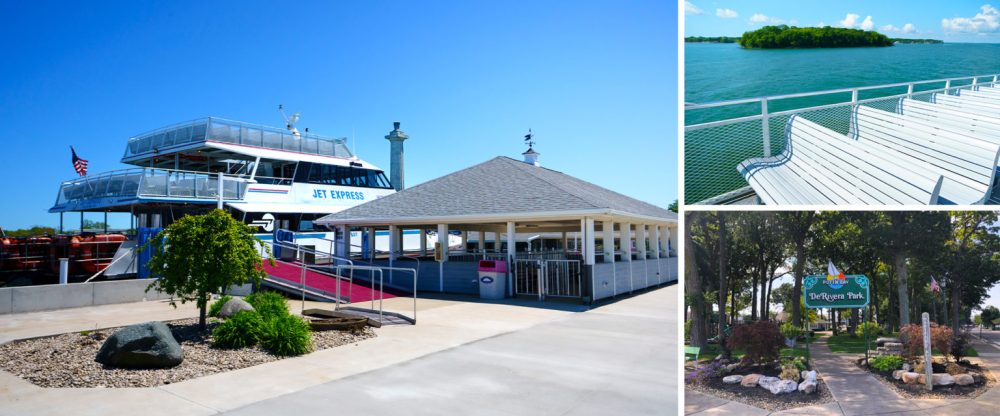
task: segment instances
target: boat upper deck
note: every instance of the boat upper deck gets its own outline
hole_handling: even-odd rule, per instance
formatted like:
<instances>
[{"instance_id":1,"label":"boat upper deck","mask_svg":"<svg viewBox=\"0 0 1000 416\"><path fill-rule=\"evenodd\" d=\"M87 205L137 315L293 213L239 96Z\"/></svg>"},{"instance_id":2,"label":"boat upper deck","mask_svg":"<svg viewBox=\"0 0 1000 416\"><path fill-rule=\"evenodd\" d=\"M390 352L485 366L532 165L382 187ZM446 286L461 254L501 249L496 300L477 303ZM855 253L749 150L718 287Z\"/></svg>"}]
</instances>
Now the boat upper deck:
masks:
<instances>
[{"instance_id":1,"label":"boat upper deck","mask_svg":"<svg viewBox=\"0 0 1000 416\"><path fill-rule=\"evenodd\" d=\"M141 165L143 161L165 154L198 147L210 142L229 144L254 148L319 156L343 158L350 158L354 156L348 147L345 138L331 138L308 133L294 134L286 129L253 124L213 117L207 117L160 128L129 139L122 162Z\"/></svg>"}]
</instances>

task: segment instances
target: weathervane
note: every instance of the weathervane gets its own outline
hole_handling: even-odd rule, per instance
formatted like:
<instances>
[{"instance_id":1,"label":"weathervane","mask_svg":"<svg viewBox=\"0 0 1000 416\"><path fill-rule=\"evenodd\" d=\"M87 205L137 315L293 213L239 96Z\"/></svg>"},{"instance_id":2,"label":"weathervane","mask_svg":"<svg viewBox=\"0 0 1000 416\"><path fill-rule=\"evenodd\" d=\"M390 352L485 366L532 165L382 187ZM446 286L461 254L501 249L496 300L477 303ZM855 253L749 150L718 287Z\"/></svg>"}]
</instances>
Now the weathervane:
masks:
<instances>
[{"instance_id":1,"label":"weathervane","mask_svg":"<svg viewBox=\"0 0 1000 416\"><path fill-rule=\"evenodd\" d=\"M533 140L533 134L530 128L529 129L529 133L524 136L525 140L524 138L525 143L529 145L529 149L533 148L533 144L536 144Z\"/></svg>"}]
</instances>

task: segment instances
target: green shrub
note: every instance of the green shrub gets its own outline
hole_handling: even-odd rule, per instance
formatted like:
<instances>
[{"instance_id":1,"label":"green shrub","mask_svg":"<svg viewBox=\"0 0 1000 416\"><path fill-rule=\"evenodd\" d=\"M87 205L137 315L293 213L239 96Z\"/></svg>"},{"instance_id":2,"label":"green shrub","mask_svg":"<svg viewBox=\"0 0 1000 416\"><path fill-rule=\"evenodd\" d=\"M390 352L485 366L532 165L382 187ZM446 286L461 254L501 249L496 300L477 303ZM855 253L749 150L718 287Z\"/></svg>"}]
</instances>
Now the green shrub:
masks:
<instances>
[{"instance_id":1,"label":"green shrub","mask_svg":"<svg viewBox=\"0 0 1000 416\"><path fill-rule=\"evenodd\" d=\"M274 292L257 292L249 295L245 299L265 320L288 315L289 313L286 300L280 293Z\"/></svg>"},{"instance_id":2,"label":"green shrub","mask_svg":"<svg viewBox=\"0 0 1000 416\"><path fill-rule=\"evenodd\" d=\"M258 344L263 337L266 328L266 324L259 314L254 311L240 311L218 326L213 333L213 345L223 348L242 348L252 346Z\"/></svg>"},{"instance_id":3,"label":"green shrub","mask_svg":"<svg viewBox=\"0 0 1000 416\"><path fill-rule=\"evenodd\" d=\"M306 321L299 317L286 314L272 318L267 324L262 344L267 350L276 355L283 356L300 355L308 352L311 348L311 329L309 325Z\"/></svg>"},{"instance_id":4,"label":"green shrub","mask_svg":"<svg viewBox=\"0 0 1000 416\"><path fill-rule=\"evenodd\" d=\"M901 368L905 361L903 357L895 355L889 355L885 356L881 356L872 358L869 361L870 366L882 372L887 372L897 370Z\"/></svg>"},{"instance_id":5,"label":"green shrub","mask_svg":"<svg viewBox=\"0 0 1000 416\"><path fill-rule=\"evenodd\" d=\"M802 329L789 322L781 325L780 330L782 334L786 339L790 339L795 340L803 333Z\"/></svg>"},{"instance_id":6,"label":"green shrub","mask_svg":"<svg viewBox=\"0 0 1000 416\"><path fill-rule=\"evenodd\" d=\"M867 323L863 323L858 326L855 331L855 335L858 337L865 337L865 327L868 326L868 336L877 336L881 334L881 328L877 323L873 322L869 322Z\"/></svg>"},{"instance_id":7,"label":"green shrub","mask_svg":"<svg viewBox=\"0 0 1000 416\"><path fill-rule=\"evenodd\" d=\"M225 303L232 299L232 297L228 295L224 295L212 303L208 311L208 316L213 317L218 317L221 310Z\"/></svg>"}]
</instances>

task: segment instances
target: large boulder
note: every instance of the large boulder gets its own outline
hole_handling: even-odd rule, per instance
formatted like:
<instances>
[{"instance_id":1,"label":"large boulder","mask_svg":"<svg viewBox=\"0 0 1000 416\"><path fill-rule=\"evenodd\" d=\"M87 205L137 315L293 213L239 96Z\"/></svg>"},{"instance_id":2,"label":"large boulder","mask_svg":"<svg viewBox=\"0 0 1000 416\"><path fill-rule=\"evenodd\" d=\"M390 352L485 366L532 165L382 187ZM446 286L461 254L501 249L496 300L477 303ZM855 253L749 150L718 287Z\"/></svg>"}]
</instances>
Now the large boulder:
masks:
<instances>
[{"instance_id":1,"label":"large boulder","mask_svg":"<svg viewBox=\"0 0 1000 416\"><path fill-rule=\"evenodd\" d=\"M741 382L744 376L740 375L731 375L729 376L723 377L723 382L726 384L736 384Z\"/></svg>"},{"instance_id":2,"label":"large boulder","mask_svg":"<svg viewBox=\"0 0 1000 416\"><path fill-rule=\"evenodd\" d=\"M971 374L965 373L967 374L960 374L954 377L955 384L962 386L974 384L975 380Z\"/></svg>"},{"instance_id":3,"label":"large boulder","mask_svg":"<svg viewBox=\"0 0 1000 416\"><path fill-rule=\"evenodd\" d=\"M817 373L814 369L810 371L803 371L801 372L801 376L804 381L816 382L817 380Z\"/></svg>"},{"instance_id":4,"label":"large boulder","mask_svg":"<svg viewBox=\"0 0 1000 416\"><path fill-rule=\"evenodd\" d=\"M741 384L744 387L756 387L759 381L762 376L761 374L751 374L743 377Z\"/></svg>"},{"instance_id":5,"label":"large boulder","mask_svg":"<svg viewBox=\"0 0 1000 416\"><path fill-rule=\"evenodd\" d=\"M162 368L175 366L183 362L183 352L180 345L173 336L168 326L162 322L157 321L133 325L119 329L104 342L94 361L113 367L128 368Z\"/></svg>"},{"instance_id":6,"label":"large boulder","mask_svg":"<svg viewBox=\"0 0 1000 416\"><path fill-rule=\"evenodd\" d=\"M798 386L798 390L803 393L808 394L816 393L815 392L817 388L817 381L809 381L807 380L802 382Z\"/></svg>"},{"instance_id":7,"label":"large boulder","mask_svg":"<svg viewBox=\"0 0 1000 416\"><path fill-rule=\"evenodd\" d=\"M219 313L219 318L228 318L232 316L241 311L253 311L254 307L242 299L238 298L233 298L225 303L222 307Z\"/></svg>"},{"instance_id":8,"label":"large boulder","mask_svg":"<svg viewBox=\"0 0 1000 416\"><path fill-rule=\"evenodd\" d=\"M781 381L781 379L777 377L765 376L761 376L758 380L758 385L766 389L770 389L770 386L777 383Z\"/></svg>"},{"instance_id":9,"label":"large boulder","mask_svg":"<svg viewBox=\"0 0 1000 416\"><path fill-rule=\"evenodd\" d=\"M917 384L921 382L922 375L918 373L912 372L905 372L901 374L901 378L905 384Z\"/></svg>"},{"instance_id":10,"label":"large boulder","mask_svg":"<svg viewBox=\"0 0 1000 416\"><path fill-rule=\"evenodd\" d=\"M896 380L900 380L902 378L902 374L906 372L907 371L901 370L894 370L892 374L894 379Z\"/></svg>"},{"instance_id":11,"label":"large boulder","mask_svg":"<svg viewBox=\"0 0 1000 416\"><path fill-rule=\"evenodd\" d=\"M934 373L932 376L932 382L934 386L949 386L955 384L955 379L950 374L944 373Z\"/></svg>"},{"instance_id":12,"label":"large boulder","mask_svg":"<svg viewBox=\"0 0 1000 416\"><path fill-rule=\"evenodd\" d=\"M795 392L798 387L798 383L794 381L790 380L783 380L779 379L777 382L769 383L766 388L773 394L777 395L778 394Z\"/></svg>"}]
</instances>

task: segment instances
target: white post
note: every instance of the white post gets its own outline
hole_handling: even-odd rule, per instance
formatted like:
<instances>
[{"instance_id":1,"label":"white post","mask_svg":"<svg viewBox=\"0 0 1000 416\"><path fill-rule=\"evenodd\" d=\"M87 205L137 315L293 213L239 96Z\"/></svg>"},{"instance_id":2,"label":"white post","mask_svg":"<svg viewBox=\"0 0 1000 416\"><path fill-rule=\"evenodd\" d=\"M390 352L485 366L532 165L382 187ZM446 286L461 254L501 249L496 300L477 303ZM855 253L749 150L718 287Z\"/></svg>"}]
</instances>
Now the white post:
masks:
<instances>
[{"instance_id":1,"label":"white post","mask_svg":"<svg viewBox=\"0 0 1000 416\"><path fill-rule=\"evenodd\" d=\"M351 238L350 227L346 225L336 225L337 232L340 238L340 245L337 249L337 255L344 258L350 258L351 250Z\"/></svg>"},{"instance_id":2,"label":"white post","mask_svg":"<svg viewBox=\"0 0 1000 416\"><path fill-rule=\"evenodd\" d=\"M59 284L64 285L68 284L68 278L69 258L59 258Z\"/></svg>"},{"instance_id":3,"label":"white post","mask_svg":"<svg viewBox=\"0 0 1000 416\"><path fill-rule=\"evenodd\" d=\"M513 296L514 291L513 286L513 279L514 261L516 254L516 248L515 235L516 233L515 222L511 221L508 221L506 227L508 262L508 269L509 271L507 280L508 286L508 292Z\"/></svg>"},{"instance_id":4,"label":"white post","mask_svg":"<svg viewBox=\"0 0 1000 416\"><path fill-rule=\"evenodd\" d=\"M439 291L443 293L444 291L444 263L448 261L448 256L449 234L448 224L438 224L437 237L437 241L439 244L441 252L441 259L439 263Z\"/></svg>"},{"instance_id":5,"label":"white post","mask_svg":"<svg viewBox=\"0 0 1000 416\"><path fill-rule=\"evenodd\" d=\"M219 171L217 175L218 187L218 192L217 209L223 209L223 173Z\"/></svg>"},{"instance_id":6,"label":"white post","mask_svg":"<svg viewBox=\"0 0 1000 416\"><path fill-rule=\"evenodd\" d=\"M661 249L661 245L660 226L654 225L652 229L652 236L650 237L650 241L651 247L654 252L653 258L659 259L662 256L660 255Z\"/></svg>"},{"instance_id":7,"label":"white post","mask_svg":"<svg viewBox=\"0 0 1000 416\"><path fill-rule=\"evenodd\" d=\"M390 261L395 260L399 255L399 245L400 241L399 227L396 225L389 225L389 257Z\"/></svg>"},{"instance_id":8,"label":"white post","mask_svg":"<svg viewBox=\"0 0 1000 416\"><path fill-rule=\"evenodd\" d=\"M769 123L768 106L766 98L762 98L761 101L762 126L763 146L763 152L765 157L771 156L770 140Z\"/></svg>"},{"instance_id":9,"label":"white post","mask_svg":"<svg viewBox=\"0 0 1000 416\"><path fill-rule=\"evenodd\" d=\"M426 255L427 243L427 235L426 230L422 226L419 233L420 239L420 256L422 256Z\"/></svg>"},{"instance_id":10,"label":"white post","mask_svg":"<svg viewBox=\"0 0 1000 416\"><path fill-rule=\"evenodd\" d=\"M632 236L631 227L631 223L621 223L620 228L620 247L623 252L623 261L632 261L631 253L631 249L632 245L631 240Z\"/></svg>"},{"instance_id":11,"label":"white post","mask_svg":"<svg viewBox=\"0 0 1000 416\"><path fill-rule=\"evenodd\" d=\"M924 360L926 384L927 390L933 390L933 374L931 350L931 340L929 322L929 314L923 311L922 316L923 341L924 355Z\"/></svg>"},{"instance_id":12,"label":"white post","mask_svg":"<svg viewBox=\"0 0 1000 416\"><path fill-rule=\"evenodd\" d=\"M611 221L602 221L602 240L605 263L614 263L614 223Z\"/></svg>"},{"instance_id":13,"label":"white post","mask_svg":"<svg viewBox=\"0 0 1000 416\"><path fill-rule=\"evenodd\" d=\"M664 250L668 251L668 257L670 248L675 248L676 251L677 243L677 233L676 229L673 229L669 227L665 227L666 232L664 236L664 243L665 245Z\"/></svg>"},{"instance_id":14,"label":"white post","mask_svg":"<svg viewBox=\"0 0 1000 416\"><path fill-rule=\"evenodd\" d=\"M588 250L591 248L587 245L586 224L586 219L582 218L580 221L580 238L581 248L580 253L582 258L585 264L588 257Z\"/></svg>"},{"instance_id":15,"label":"white post","mask_svg":"<svg viewBox=\"0 0 1000 416\"><path fill-rule=\"evenodd\" d=\"M367 243L368 247L367 253L365 253L366 257L371 261L375 260L376 248L376 234L377 232L375 227L368 227Z\"/></svg>"},{"instance_id":16,"label":"white post","mask_svg":"<svg viewBox=\"0 0 1000 416\"><path fill-rule=\"evenodd\" d=\"M594 218L585 218L585 225L584 234L586 251L585 264L590 265L594 265L596 261L596 249L595 226Z\"/></svg>"},{"instance_id":17,"label":"white post","mask_svg":"<svg viewBox=\"0 0 1000 416\"><path fill-rule=\"evenodd\" d=\"M635 244L638 258L646 261L647 255L647 250L646 237L647 239L646 224L636 224L636 231Z\"/></svg>"}]
</instances>

